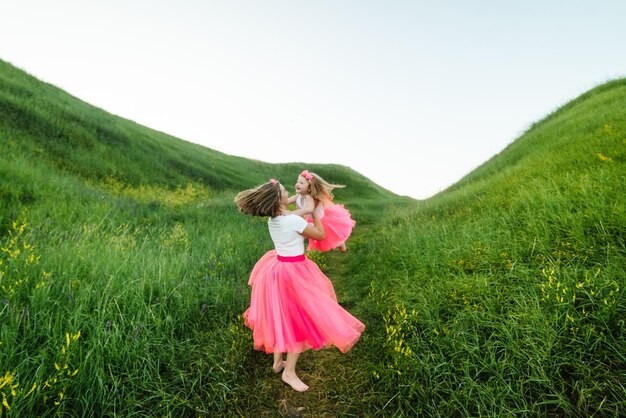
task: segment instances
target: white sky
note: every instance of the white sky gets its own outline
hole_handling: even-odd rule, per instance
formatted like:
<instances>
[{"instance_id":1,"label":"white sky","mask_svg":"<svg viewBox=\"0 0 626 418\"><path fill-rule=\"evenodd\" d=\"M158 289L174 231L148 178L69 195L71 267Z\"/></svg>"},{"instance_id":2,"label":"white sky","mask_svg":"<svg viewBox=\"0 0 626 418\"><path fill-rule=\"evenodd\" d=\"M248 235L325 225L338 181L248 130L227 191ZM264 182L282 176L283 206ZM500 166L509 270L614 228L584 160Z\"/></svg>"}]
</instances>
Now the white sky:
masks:
<instances>
[{"instance_id":1,"label":"white sky","mask_svg":"<svg viewBox=\"0 0 626 418\"><path fill-rule=\"evenodd\" d=\"M626 75L626 1L530 0L523 1L265 0L100 0L0 0L0 58L93 105L146 126L225 153L271 162L337 163L351 167L392 192L424 199L447 187L502 150L534 122L597 84Z\"/></svg>"}]
</instances>

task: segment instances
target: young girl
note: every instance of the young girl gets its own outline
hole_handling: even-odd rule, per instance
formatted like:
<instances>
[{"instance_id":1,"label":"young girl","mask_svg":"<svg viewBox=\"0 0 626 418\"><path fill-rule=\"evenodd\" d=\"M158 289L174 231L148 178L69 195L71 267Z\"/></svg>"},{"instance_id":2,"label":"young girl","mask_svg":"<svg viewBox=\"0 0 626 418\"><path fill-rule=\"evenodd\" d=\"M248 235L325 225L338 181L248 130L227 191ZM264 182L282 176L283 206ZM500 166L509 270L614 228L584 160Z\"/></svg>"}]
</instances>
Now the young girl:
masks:
<instances>
[{"instance_id":1,"label":"young girl","mask_svg":"<svg viewBox=\"0 0 626 418\"><path fill-rule=\"evenodd\" d=\"M307 250L329 251L337 248L342 252L346 251L346 241L349 237L356 223L351 217L350 212L340 204L334 204L332 192L333 188L342 188L346 186L328 183L317 174L304 170L299 176L295 186L296 195L289 199L289 204L295 203L297 209L293 213L304 217L310 221L312 212L317 211L325 231L325 238L321 240L310 238Z\"/></svg>"},{"instance_id":2,"label":"young girl","mask_svg":"<svg viewBox=\"0 0 626 418\"><path fill-rule=\"evenodd\" d=\"M312 211L312 223L307 222L300 216L292 214L287 210L289 194L280 183L273 179L255 188L243 191L236 196L235 201L241 212L255 216L268 216L268 229L275 248L267 252L254 266L248 283L252 288L250 306L244 313L245 324L253 330L254 348L274 355L272 370L276 373L282 372L282 380L301 393L309 388L296 374L295 368L300 353L308 349L318 349L334 346L345 353L356 343L365 327L362 323L339 305L331 282L321 271L316 264L304 256L304 238L324 240L325 232L316 211ZM287 353L286 362L282 353Z\"/></svg>"}]
</instances>

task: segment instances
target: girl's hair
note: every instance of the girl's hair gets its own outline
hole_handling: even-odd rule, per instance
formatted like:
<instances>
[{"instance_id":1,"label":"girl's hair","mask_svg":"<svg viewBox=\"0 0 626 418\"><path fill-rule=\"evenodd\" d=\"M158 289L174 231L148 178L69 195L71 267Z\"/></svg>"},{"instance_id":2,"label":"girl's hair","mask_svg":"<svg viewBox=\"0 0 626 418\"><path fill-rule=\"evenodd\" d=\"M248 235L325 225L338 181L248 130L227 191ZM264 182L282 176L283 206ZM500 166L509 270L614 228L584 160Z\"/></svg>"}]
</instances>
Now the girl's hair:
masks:
<instances>
[{"instance_id":1,"label":"girl's hair","mask_svg":"<svg viewBox=\"0 0 626 418\"><path fill-rule=\"evenodd\" d=\"M345 185L335 184L330 183L325 180L315 173L304 170L300 175L309 181L310 187L309 194L316 200L323 202L328 202L332 201L333 197L332 190L336 188L342 188L346 187Z\"/></svg>"},{"instance_id":2,"label":"girl's hair","mask_svg":"<svg viewBox=\"0 0 626 418\"><path fill-rule=\"evenodd\" d=\"M281 207L280 201L281 191L279 182L273 179L268 182L252 189L245 190L238 193L234 200L241 212L254 216L265 216L274 217L279 215Z\"/></svg>"}]
</instances>

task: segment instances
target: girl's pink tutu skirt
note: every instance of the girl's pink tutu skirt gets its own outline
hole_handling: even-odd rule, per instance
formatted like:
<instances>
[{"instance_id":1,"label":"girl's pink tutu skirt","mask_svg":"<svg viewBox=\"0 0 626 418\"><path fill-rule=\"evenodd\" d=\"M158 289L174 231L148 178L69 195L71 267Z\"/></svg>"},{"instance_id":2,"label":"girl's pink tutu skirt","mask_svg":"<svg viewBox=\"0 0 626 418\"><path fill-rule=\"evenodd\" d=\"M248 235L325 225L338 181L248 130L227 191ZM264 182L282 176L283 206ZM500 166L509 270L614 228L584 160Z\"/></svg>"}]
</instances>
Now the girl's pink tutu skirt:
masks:
<instances>
[{"instance_id":1,"label":"girl's pink tutu skirt","mask_svg":"<svg viewBox=\"0 0 626 418\"><path fill-rule=\"evenodd\" d=\"M351 217L350 213L342 204L328 204L323 207L324 211L324 216L320 219L325 231L325 239L320 241L312 239L309 240L307 251L317 250L323 252L329 251L338 247L348 239L356 223Z\"/></svg>"},{"instance_id":2,"label":"girl's pink tutu skirt","mask_svg":"<svg viewBox=\"0 0 626 418\"><path fill-rule=\"evenodd\" d=\"M345 353L357 342L366 326L339 305L332 284L313 261L305 257L302 261L279 261L275 250L270 250L258 261L252 271L249 282L252 288L250 307L244 313L245 324L253 331L254 348L269 353L276 352L302 352L308 349L319 349L334 346Z\"/></svg>"}]
</instances>

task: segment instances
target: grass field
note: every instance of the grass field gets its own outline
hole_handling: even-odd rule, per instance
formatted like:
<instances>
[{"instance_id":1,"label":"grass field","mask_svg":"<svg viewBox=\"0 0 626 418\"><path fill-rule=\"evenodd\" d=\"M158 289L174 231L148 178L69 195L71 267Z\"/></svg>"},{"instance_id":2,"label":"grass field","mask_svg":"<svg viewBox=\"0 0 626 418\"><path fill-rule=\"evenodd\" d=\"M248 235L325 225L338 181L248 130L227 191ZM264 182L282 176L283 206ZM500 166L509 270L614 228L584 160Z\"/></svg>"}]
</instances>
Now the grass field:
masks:
<instances>
[{"instance_id":1,"label":"grass field","mask_svg":"<svg viewBox=\"0 0 626 418\"><path fill-rule=\"evenodd\" d=\"M616 80L597 87L539 121L503 151L444 192L421 202L393 195L347 167L333 165L271 164L225 155L149 129L99 110L0 61L0 399L5 416L170 416L175 417L210 416L499 416L620 416L626 408L626 241L626 80ZM232 198L239 191L274 177L291 186L302 168L314 170L327 179L349 186L336 192L336 199L350 209L358 223L346 254L310 254L333 281L341 303L368 326L359 343L345 356L334 350L304 353L300 362L302 379L312 387L306 394L294 393L270 372L271 358L253 350L251 335L240 319L250 297L246 279L256 260L272 246L263 220L239 214Z\"/></svg>"}]
</instances>

